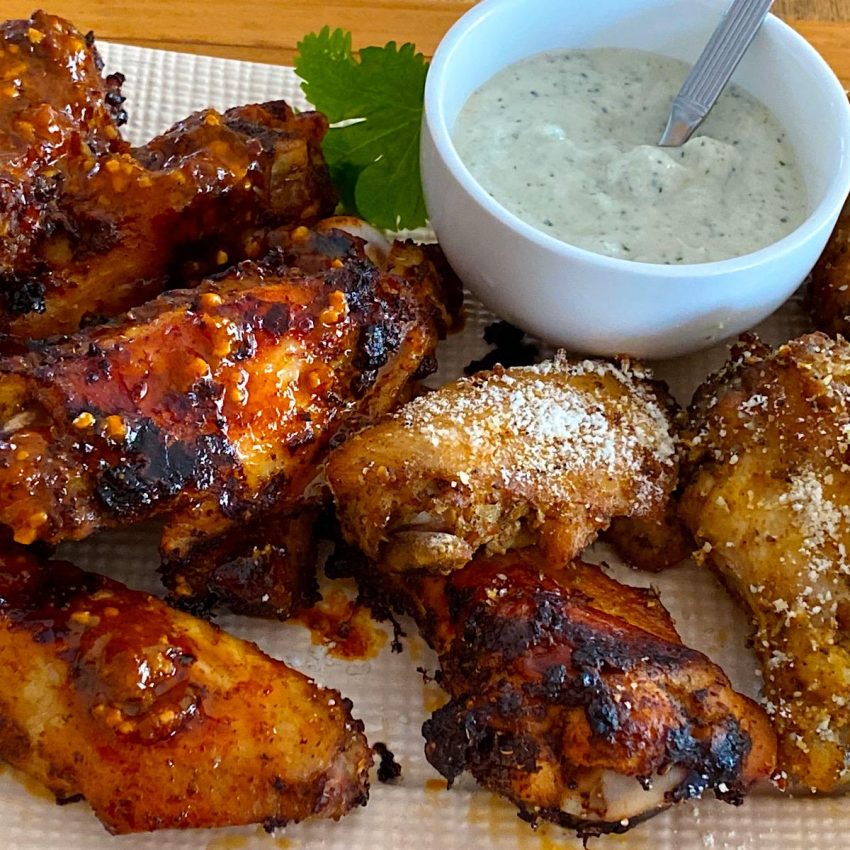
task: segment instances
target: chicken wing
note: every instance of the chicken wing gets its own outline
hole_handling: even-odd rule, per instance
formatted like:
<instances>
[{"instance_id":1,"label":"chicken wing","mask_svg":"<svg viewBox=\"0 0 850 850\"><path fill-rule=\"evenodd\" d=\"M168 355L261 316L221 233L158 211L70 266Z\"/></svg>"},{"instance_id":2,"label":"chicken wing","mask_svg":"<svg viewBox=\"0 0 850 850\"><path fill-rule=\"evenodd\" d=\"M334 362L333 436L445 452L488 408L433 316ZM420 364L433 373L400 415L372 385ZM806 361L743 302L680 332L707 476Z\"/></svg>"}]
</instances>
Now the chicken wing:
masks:
<instances>
[{"instance_id":1,"label":"chicken wing","mask_svg":"<svg viewBox=\"0 0 850 850\"><path fill-rule=\"evenodd\" d=\"M468 769L482 785L512 800L528 821L548 820L587 836L626 830L676 802L712 791L721 799L737 804L753 782L770 776L775 764L775 736L762 709L734 691L724 673L702 654L683 646L670 617L653 592L620 585L595 566L576 561L560 568L534 547L495 556L479 555L469 565L446 576L417 572L372 574L368 582L396 606L412 614L441 661L441 682L452 698L423 725L428 760L450 783Z\"/></svg>"},{"instance_id":2,"label":"chicken wing","mask_svg":"<svg viewBox=\"0 0 850 850\"><path fill-rule=\"evenodd\" d=\"M177 283L195 280L223 265L262 253L262 245L253 234L257 228L313 221L333 211L335 198L319 146L328 125L322 115L310 112L295 114L284 102L242 107L220 114L211 109L199 112L134 152L120 137L118 126L125 118L120 91L121 75L101 76L102 63L92 41L61 19L39 11L29 19L0 25L0 98L0 333L18 341L75 331L80 324L121 313Z\"/></svg>"},{"instance_id":3,"label":"chicken wing","mask_svg":"<svg viewBox=\"0 0 850 850\"><path fill-rule=\"evenodd\" d=\"M698 390L691 411L681 513L701 548L701 557L716 570L751 615L755 628L754 646L763 668L766 705L780 737L780 765L795 783L820 791L831 791L850 779L850 579L850 449L850 344L818 333L801 337L773 351L754 337L744 339L733 351L731 361Z\"/></svg>"},{"instance_id":4,"label":"chicken wing","mask_svg":"<svg viewBox=\"0 0 850 850\"><path fill-rule=\"evenodd\" d=\"M232 534L247 545L249 558L258 541L250 538L251 525L272 511L282 517L303 507L305 489L315 476L333 438L391 408L410 379L433 368L436 340L458 316L456 281L438 272L436 250L397 242L381 268L367 258L362 240L339 231L319 231L313 240L304 228L289 239L289 251L303 250L314 264L323 255L325 268L309 273L288 265L285 249L205 282L196 290L172 291L127 314L123 319L33 348L29 353L0 359L0 521L12 529L17 542L78 540L97 530L168 512L170 522L163 539L165 583L183 600L217 594L221 587L206 587L211 547L221 542L229 560L235 557ZM245 602L255 607L270 603L262 594Z\"/></svg>"},{"instance_id":5,"label":"chicken wing","mask_svg":"<svg viewBox=\"0 0 850 850\"><path fill-rule=\"evenodd\" d=\"M337 819L367 799L371 755L360 722L351 718L349 702L261 652L254 644L231 637L213 625L167 607L162 601L61 561L41 563L20 546L0 553L0 756L47 786L61 801L83 795L110 833L125 833L167 828L207 827L260 822L271 827L314 816Z\"/></svg>"},{"instance_id":6,"label":"chicken wing","mask_svg":"<svg viewBox=\"0 0 850 850\"><path fill-rule=\"evenodd\" d=\"M669 400L664 390L636 364L570 360L561 352L555 359L534 366L499 369L457 381L408 404L401 411L355 436L332 454L327 473L345 538L384 568L399 570L422 568L447 571L464 566L481 547L493 553L539 541L556 562L567 562L586 546L613 516L660 512L676 481L677 467Z\"/></svg>"}]
</instances>

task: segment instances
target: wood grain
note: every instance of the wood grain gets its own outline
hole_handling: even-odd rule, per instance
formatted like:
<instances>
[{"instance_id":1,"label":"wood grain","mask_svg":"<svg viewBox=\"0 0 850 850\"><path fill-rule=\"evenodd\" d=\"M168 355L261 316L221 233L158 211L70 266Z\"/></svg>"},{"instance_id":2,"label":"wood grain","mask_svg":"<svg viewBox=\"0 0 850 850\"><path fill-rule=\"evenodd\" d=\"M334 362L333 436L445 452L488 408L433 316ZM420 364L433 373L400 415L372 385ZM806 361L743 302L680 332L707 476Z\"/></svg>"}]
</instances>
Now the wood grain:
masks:
<instances>
[{"instance_id":1,"label":"wood grain","mask_svg":"<svg viewBox=\"0 0 850 850\"><path fill-rule=\"evenodd\" d=\"M776 0L773 10L777 14L785 18L791 18L827 21L850 21L850 0Z\"/></svg>"},{"instance_id":2,"label":"wood grain","mask_svg":"<svg viewBox=\"0 0 850 850\"><path fill-rule=\"evenodd\" d=\"M93 29L100 39L152 47L279 64L291 64L299 37L326 24L351 29L356 45L382 44L389 40L412 41L429 56L455 19L474 4L471 0L302 0L114 0L45 0L48 10L69 18L82 30ZM846 85L850 86L850 0L776 0L774 10L813 43ZM36 0L1 0L0 17L21 17L30 14Z\"/></svg>"}]
</instances>

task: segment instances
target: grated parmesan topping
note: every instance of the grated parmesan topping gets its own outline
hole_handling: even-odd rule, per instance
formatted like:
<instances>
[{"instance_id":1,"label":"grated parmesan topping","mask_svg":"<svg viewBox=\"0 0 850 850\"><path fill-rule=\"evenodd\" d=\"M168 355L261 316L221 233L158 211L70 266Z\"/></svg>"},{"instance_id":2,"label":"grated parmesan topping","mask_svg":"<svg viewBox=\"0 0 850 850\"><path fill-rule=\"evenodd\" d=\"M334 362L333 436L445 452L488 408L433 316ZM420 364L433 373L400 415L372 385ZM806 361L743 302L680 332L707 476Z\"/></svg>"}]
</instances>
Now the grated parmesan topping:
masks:
<instances>
[{"instance_id":1,"label":"grated parmesan topping","mask_svg":"<svg viewBox=\"0 0 850 850\"><path fill-rule=\"evenodd\" d=\"M788 499L803 537L802 553L809 559L809 578L813 581L835 570L845 575L850 574L850 566L847 561L845 547L842 540L848 536L848 522L850 518L850 505L837 505L826 496L819 475L808 465L792 479Z\"/></svg>"},{"instance_id":2,"label":"grated parmesan topping","mask_svg":"<svg viewBox=\"0 0 850 850\"><path fill-rule=\"evenodd\" d=\"M572 361L561 351L553 359L533 366L518 367L464 379L413 401L396 414L396 419L425 437L435 447L452 447L462 440L468 442L471 474L478 463L497 461L503 481L534 481L545 475L548 489L556 499L570 499L574 485L565 475L559 487L556 474L599 471L637 490L637 499L648 502L664 495L651 473L659 474L659 467L672 467L677 453L668 414L645 381L649 373L626 362L615 364L595 360ZM606 385L570 379L594 375L606 380ZM612 393L611 378L621 386Z\"/></svg>"},{"instance_id":3,"label":"grated parmesan topping","mask_svg":"<svg viewBox=\"0 0 850 850\"><path fill-rule=\"evenodd\" d=\"M793 629L798 622L807 622L810 652L819 654L833 650L841 628L837 620L838 600L846 594L846 578L850 573L844 541L850 537L850 505L838 505L825 494L822 478L811 465L807 465L790 477L787 491L778 497L779 509L791 509L790 519L800 534L800 547L794 560L797 566L793 580L779 583L794 595L789 598L781 596L766 602L778 617L779 634L772 637L771 623L763 623L757 639L766 651L766 678L771 688L771 697L764 706L771 716L804 732L788 730L787 739L804 755L809 756L813 739L844 748L846 744L843 719L836 725L833 711L842 709L843 698L833 699L834 709L811 702L811 695L802 691L787 692L777 686L777 678L803 661L787 650L790 635L784 630ZM783 563L782 568L787 571L789 566Z\"/></svg>"}]
</instances>

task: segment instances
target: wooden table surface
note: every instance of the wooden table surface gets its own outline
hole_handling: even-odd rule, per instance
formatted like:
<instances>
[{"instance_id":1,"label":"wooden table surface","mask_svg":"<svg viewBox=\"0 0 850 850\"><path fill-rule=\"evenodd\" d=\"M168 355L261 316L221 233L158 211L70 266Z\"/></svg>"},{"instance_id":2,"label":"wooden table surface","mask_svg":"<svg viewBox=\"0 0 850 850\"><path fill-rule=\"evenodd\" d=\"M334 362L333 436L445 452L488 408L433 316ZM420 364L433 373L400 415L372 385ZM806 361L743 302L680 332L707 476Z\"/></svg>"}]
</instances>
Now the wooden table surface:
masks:
<instances>
[{"instance_id":1,"label":"wooden table surface","mask_svg":"<svg viewBox=\"0 0 850 850\"><path fill-rule=\"evenodd\" d=\"M457 17L474 4L474 0L286 0L38 0L47 10L67 17L83 30L92 29L100 39L153 47L280 64L291 64L298 38L327 24L352 30L355 46L382 44L391 39L413 42L429 56L445 31ZM850 87L850 0L775 0L774 11L790 23L819 49L845 84ZM27 16L37 4L35 0L0 0L1 18Z\"/></svg>"}]
</instances>

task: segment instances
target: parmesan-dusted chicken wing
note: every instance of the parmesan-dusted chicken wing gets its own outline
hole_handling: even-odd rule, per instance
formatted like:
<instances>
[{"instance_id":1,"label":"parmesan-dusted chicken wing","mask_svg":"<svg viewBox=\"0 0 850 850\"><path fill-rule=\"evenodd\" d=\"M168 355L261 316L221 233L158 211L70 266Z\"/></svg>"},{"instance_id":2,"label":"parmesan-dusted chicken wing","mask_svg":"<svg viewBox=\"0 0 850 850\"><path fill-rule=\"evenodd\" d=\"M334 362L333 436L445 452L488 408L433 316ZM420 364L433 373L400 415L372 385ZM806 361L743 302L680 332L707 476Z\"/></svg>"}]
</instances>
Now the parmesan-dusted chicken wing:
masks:
<instances>
[{"instance_id":1,"label":"parmesan-dusted chicken wing","mask_svg":"<svg viewBox=\"0 0 850 850\"><path fill-rule=\"evenodd\" d=\"M847 201L839 217L837 223L824 251L812 271L809 287L809 303L816 327L830 334L841 334L846 337L850 337L850 200Z\"/></svg>"},{"instance_id":2,"label":"parmesan-dusted chicken wing","mask_svg":"<svg viewBox=\"0 0 850 850\"><path fill-rule=\"evenodd\" d=\"M484 786L514 801L525 820L549 820L588 836L625 830L674 803L711 790L720 798L736 804L754 781L768 777L775 764L775 737L765 713L752 701L734 691L724 673L702 654L683 646L669 615L653 593L616 583L597 567L577 561L560 568L534 547L495 556L479 555L469 565L446 576L418 572L373 574L366 581L413 617L441 660L441 682L452 698L425 723L426 757L450 783L466 769Z\"/></svg>"},{"instance_id":3,"label":"parmesan-dusted chicken wing","mask_svg":"<svg viewBox=\"0 0 850 850\"><path fill-rule=\"evenodd\" d=\"M0 78L9 82L0 87L0 333L20 341L75 331L80 324L121 313L170 287L263 251L256 229L315 220L333 211L335 198L319 146L328 124L316 112L295 114L283 101L233 109L222 115L210 109L197 113L136 151L120 138L118 126L125 118L120 91L121 75L101 78L102 63L90 39L59 18L37 11L30 19L0 24Z\"/></svg>"},{"instance_id":4,"label":"parmesan-dusted chicken wing","mask_svg":"<svg viewBox=\"0 0 850 850\"><path fill-rule=\"evenodd\" d=\"M730 363L697 391L691 411L681 513L701 548L700 556L715 569L752 616L755 627L754 647L763 668L766 705L780 737L780 766L795 784L828 792L850 779L850 530L850 345L818 333L804 336L773 350L752 336L735 347Z\"/></svg>"},{"instance_id":5,"label":"parmesan-dusted chicken wing","mask_svg":"<svg viewBox=\"0 0 850 850\"><path fill-rule=\"evenodd\" d=\"M213 625L170 608L156 598L60 561L40 563L20 547L0 554L0 756L48 787L61 801L83 795L110 833L125 833L167 828L207 827L258 822L270 827L315 816L337 819L367 799L371 755L360 722L351 718L349 702L261 652L254 644L231 637Z\"/></svg>"},{"instance_id":6,"label":"parmesan-dusted chicken wing","mask_svg":"<svg viewBox=\"0 0 850 850\"><path fill-rule=\"evenodd\" d=\"M304 507L306 486L314 479L332 439L393 407L409 380L432 369L435 343L457 316L456 282L438 272L436 250L397 242L381 268L367 258L362 240L339 231L300 229L285 240L288 245L259 262L249 262L192 290L172 291L106 325L34 347L29 353L0 359L0 517L20 543L82 538L97 530L168 512L163 548L165 582L181 600L232 600L239 593L242 609L284 616L261 581L237 578L256 561L291 556L274 537L255 533L272 513L277 522ZM301 252L318 267L309 273L287 264ZM236 566L225 577L211 568L223 560Z\"/></svg>"},{"instance_id":7,"label":"parmesan-dusted chicken wing","mask_svg":"<svg viewBox=\"0 0 850 850\"><path fill-rule=\"evenodd\" d=\"M676 481L677 469L669 400L662 389L636 364L570 359L561 353L555 359L533 366L498 369L454 382L409 403L402 410L352 438L333 453L327 469L344 537L384 568L399 570L422 568L448 571L465 565L481 547L493 553L538 541L557 563L575 557L614 516L660 512Z\"/></svg>"}]
</instances>

